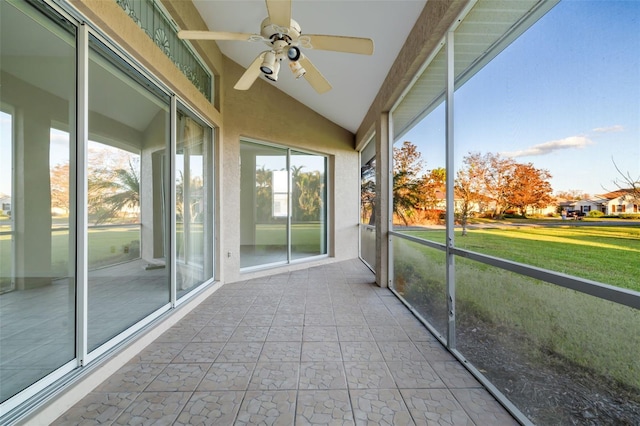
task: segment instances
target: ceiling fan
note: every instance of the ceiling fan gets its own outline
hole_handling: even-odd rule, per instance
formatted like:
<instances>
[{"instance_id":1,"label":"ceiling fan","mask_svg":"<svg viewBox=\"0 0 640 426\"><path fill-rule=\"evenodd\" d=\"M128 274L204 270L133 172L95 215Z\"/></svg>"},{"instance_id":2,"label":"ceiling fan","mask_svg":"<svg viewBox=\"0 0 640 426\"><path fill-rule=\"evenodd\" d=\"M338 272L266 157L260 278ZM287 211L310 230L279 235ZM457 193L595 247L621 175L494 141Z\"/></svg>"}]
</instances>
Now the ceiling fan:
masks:
<instances>
[{"instance_id":1,"label":"ceiling fan","mask_svg":"<svg viewBox=\"0 0 640 426\"><path fill-rule=\"evenodd\" d=\"M194 31L182 30L178 32L178 37L182 39L199 40L228 40L258 42L264 42L270 49L260 53L233 87L238 90L248 90L261 74L269 80L277 81L280 65L283 60L287 60L292 73L297 78L304 77L313 88L319 93L325 93L331 89L331 85L320 72L302 52L301 48L369 55L373 55L373 40L366 38L326 35L312 35L302 34L300 25L291 18L291 0L265 0L269 16L262 21L260 34L207 31Z\"/></svg>"}]
</instances>

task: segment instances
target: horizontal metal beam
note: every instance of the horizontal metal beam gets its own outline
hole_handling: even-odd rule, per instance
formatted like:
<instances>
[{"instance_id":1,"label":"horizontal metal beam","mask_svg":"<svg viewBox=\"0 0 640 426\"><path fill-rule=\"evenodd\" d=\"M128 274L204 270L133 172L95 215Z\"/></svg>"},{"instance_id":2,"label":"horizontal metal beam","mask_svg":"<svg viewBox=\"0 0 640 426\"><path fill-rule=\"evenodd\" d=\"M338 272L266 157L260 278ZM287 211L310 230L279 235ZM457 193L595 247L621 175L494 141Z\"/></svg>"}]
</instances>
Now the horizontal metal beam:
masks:
<instances>
[{"instance_id":1,"label":"horizontal metal beam","mask_svg":"<svg viewBox=\"0 0 640 426\"><path fill-rule=\"evenodd\" d=\"M457 248L451 248L452 253L458 256L509 271L569 289L633 308L640 309L640 292L624 288L614 286L537 267L488 255ZM392 231L390 235L432 248L444 251L446 245Z\"/></svg>"}]
</instances>

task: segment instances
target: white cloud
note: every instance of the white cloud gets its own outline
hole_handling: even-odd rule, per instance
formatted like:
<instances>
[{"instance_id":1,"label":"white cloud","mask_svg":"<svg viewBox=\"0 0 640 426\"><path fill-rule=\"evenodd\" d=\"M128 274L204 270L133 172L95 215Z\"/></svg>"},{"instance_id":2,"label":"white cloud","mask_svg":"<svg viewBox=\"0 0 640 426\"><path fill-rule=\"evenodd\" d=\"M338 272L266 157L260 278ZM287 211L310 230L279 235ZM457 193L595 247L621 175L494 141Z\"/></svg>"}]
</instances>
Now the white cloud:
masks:
<instances>
[{"instance_id":1,"label":"white cloud","mask_svg":"<svg viewBox=\"0 0 640 426\"><path fill-rule=\"evenodd\" d=\"M624 127L621 125L614 125L612 126L606 127L602 127L594 128L592 131L596 133L609 133L620 132L624 131Z\"/></svg>"},{"instance_id":2,"label":"white cloud","mask_svg":"<svg viewBox=\"0 0 640 426\"><path fill-rule=\"evenodd\" d=\"M526 149L517 151L507 152L500 153L505 156L514 158L519 157L544 155L549 154L555 151L565 149L580 149L593 144L593 141L585 136L573 136L562 139L550 141L535 145Z\"/></svg>"}]
</instances>

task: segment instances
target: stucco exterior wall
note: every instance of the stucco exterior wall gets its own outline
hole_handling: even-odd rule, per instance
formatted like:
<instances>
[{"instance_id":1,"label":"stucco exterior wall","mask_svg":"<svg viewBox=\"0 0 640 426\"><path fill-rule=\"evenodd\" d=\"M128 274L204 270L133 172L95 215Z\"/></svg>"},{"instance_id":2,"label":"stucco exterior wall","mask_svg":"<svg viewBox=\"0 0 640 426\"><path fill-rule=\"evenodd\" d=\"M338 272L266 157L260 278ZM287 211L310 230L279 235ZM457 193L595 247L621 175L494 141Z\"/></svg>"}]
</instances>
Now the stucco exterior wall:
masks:
<instances>
[{"instance_id":1,"label":"stucco exterior wall","mask_svg":"<svg viewBox=\"0 0 640 426\"><path fill-rule=\"evenodd\" d=\"M221 92L223 96L221 106L224 112L224 125L221 133L222 153L222 192L223 220L221 232L223 257L222 266L225 282L268 274L274 274L275 270L239 275L240 219L240 140L244 138L272 143L322 154L329 156L328 227L329 239L328 250L332 261L358 257L359 161L358 153L354 150L354 135L348 131L326 119L261 79L257 80L249 91L237 91L232 88L244 71L242 67L225 57L223 66L224 82ZM289 266L280 269L289 270L297 266ZM297 267L310 266L306 264Z\"/></svg>"},{"instance_id":2,"label":"stucco exterior wall","mask_svg":"<svg viewBox=\"0 0 640 426\"><path fill-rule=\"evenodd\" d=\"M267 82L260 79L247 91L238 91L232 88L244 71L242 67L222 55L216 44L210 41L193 43L195 48L216 76L214 103L210 103L189 81L142 30L128 17L115 1L97 0L69 0L73 5L195 110L217 128L216 171L216 278L227 282L277 272L272 270L243 275L239 274L240 224L240 199L239 146L243 137L323 154L329 156L328 225L328 242L329 262L358 257L359 161L355 146L355 135L331 122L277 89ZM180 27L194 30L207 28L191 1L171 1L163 0L163 4ZM309 263L280 269L291 269L309 266Z\"/></svg>"}]
</instances>

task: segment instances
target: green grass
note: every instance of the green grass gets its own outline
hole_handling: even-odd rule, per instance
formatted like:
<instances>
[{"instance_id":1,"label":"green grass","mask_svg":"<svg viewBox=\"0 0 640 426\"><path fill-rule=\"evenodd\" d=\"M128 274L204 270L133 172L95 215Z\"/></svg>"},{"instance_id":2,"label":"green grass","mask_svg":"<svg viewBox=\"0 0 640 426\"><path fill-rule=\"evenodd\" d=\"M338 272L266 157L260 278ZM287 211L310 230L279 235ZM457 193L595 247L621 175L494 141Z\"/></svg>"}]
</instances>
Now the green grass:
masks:
<instances>
[{"instance_id":1,"label":"green grass","mask_svg":"<svg viewBox=\"0 0 640 426\"><path fill-rule=\"evenodd\" d=\"M118 227L90 228L88 254L89 265L91 269L127 261L139 257L139 250L140 232L139 227ZM317 223L309 223L293 224L291 239L294 250L316 252L323 246L321 243L324 224ZM67 275L69 266L69 234L67 229L52 232L52 275L58 277ZM274 224L259 224L256 229L256 245L286 245L286 233L284 225ZM0 277L11 277L11 242L10 235L1 235L0 240ZM192 250L201 250L204 245L203 236L203 228L201 224L193 224L191 228ZM176 248L179 254L184 252L182 235L183 225L179 223L177 227L177 235Z\"/></svg>"},{"instance_id":2,"label":"green grass","mask_svg":"<svg viewBox=\"0 0 640 426\"><path fill-rule=\"evenodd\" d=\"M456 324L468 331L476 327L488 327L489 333L501 347L520 353L523 357L532 361L531 369L535 372L537 359L544 360L549 353L567 361L566 368L577 368L640 389L640 364L637 357L640 352L640 311L500 269L458 257L455 264L456 278ZM394 239L394 284L407 300L442 332L446 326L446 302L444 284L446 265L443 253L406 240ZM473 340L474 333L467 332L461 339ZM470 347L481 346L487 342L473 341ZM490 353L493 349L487 346L486 351ZM607 235L617 234L612 230ZM637 280L637 257L636 253L636 275ZM483 365L475 365L482 370Z\"/></svg>"},{"instance_id":3,"label":"green grass","mask_svg":"<svg viewBox=\"0 0 640 426\"><path fill-rule=\"evenodd\" d=\"M140 231L138 226L128 227L91 228L88 234L89 238L88 255L89 268L95 268L138 258L140 254L139 249ZM69 230L54 230L51 237L51 248L52 276L58 277L67 276L69 272ZM11 235L1 235L0 240L0 277L11 277Z\"/></svg>"},{"instance_id":4,"label":"green grass","mask_svg":"<svg viewBox=\"0 0 640 426\"><path fill-rule=\"evenodd\" d=\"M532 227L520 227L493 229L471 229L464 238L458 230L455 234L455 243L456 247L511 260L608 284L640 291L639 267L640 251L640 226L566 226ZM445 243L445 231L406 231L404 233L429 240Z\"/></svg>"},{"instance_id":5,"label":"green grass","mask_svg":"<svg viewBox=\"0 0 640 426\"><path fill-rule=\"evenodd\" d=\"M291 241L294 246L304 245L305 246L320 246L323 235L323 229L324 225L315 221L314 223L308 223L292 224ZM287 237L285 224L256 224L256 245L286 245Z\"/></svg>"}]
</instances>

